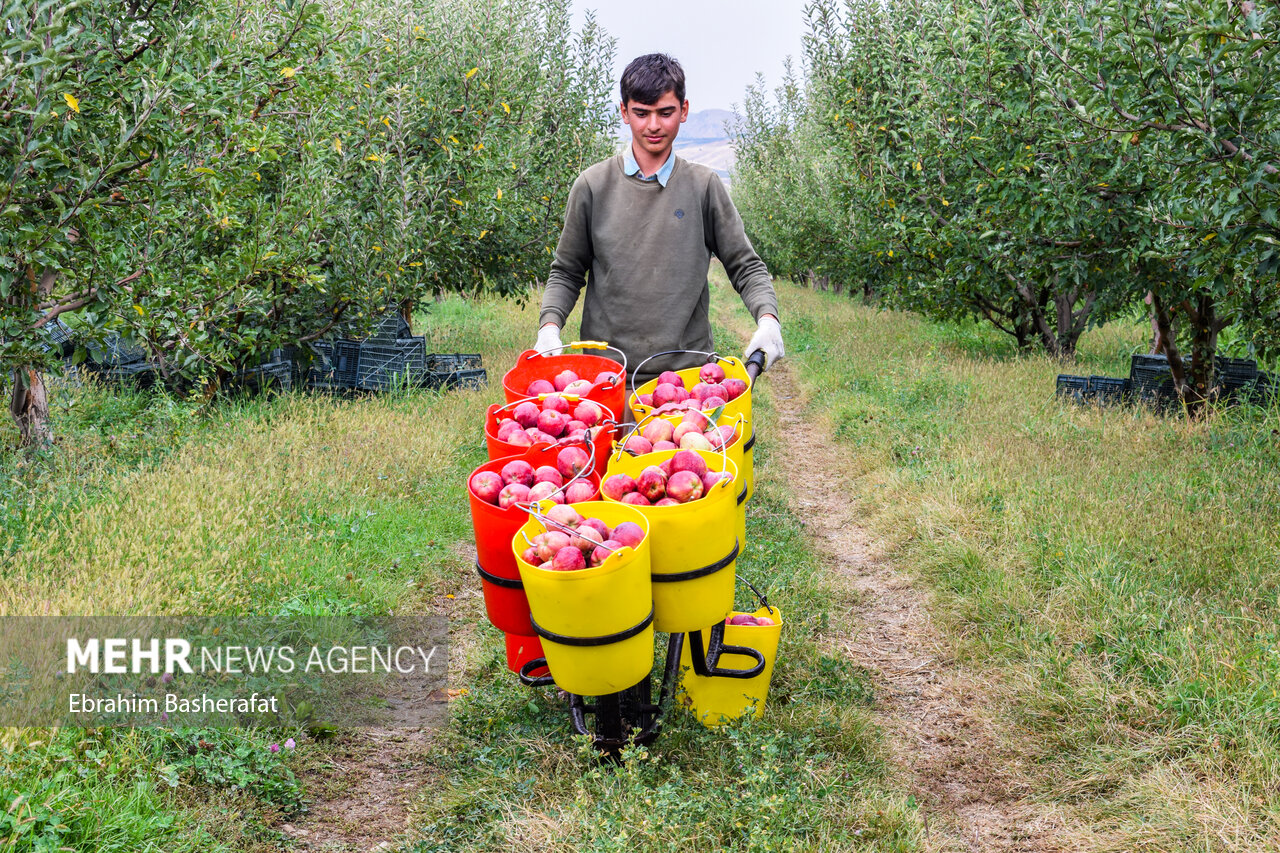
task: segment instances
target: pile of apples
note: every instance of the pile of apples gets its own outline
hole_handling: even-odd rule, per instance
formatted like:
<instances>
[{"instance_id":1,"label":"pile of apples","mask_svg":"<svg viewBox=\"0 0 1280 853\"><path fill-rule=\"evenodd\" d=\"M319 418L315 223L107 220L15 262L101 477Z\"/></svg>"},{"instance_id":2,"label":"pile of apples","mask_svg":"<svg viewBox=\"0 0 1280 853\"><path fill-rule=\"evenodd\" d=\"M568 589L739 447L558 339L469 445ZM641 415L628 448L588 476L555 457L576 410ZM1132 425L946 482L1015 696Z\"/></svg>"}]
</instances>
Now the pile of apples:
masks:
<instances>
[{"instance_id":1,"label":"pile of apples","mask_svg":"<svg viewBox=\"0 0 1280 853\"><path fill-rule=\"evenodd\" d=\"M554 376L552 380L540 379L533 380L526 389L526 396L534 397L555 392L584 396L598 385L611 384L615 385L619 383L619 375L606 371L597 374L594 380L586 380L569 368Z\"/></svg>"},{"instance_id":2,"label":"pile of apples","mask_svg":"<svg viewBox=\"0 0 1280 853\"><path fill-rule=\"evenodd\" d=\"M751 614L736 614L726 619L726 625L759 626L771 626L776 624L773 620L767 617L758 617Z\"/></svg>"},{"instance_id":3,"label":"pile of apples","mask_svg":"<svg viewBox=\"0 0 1280 853\"><path fill-rule=\"evenodd\" d=\"M623 522L611 529L603 520L583 517L574 507L559 505L548 510L546 517L557 524L531 539L532 545L521 553L521 560L546 571L575 571L599 566L614 552L623 547L637 548L644 538L644 529L636 522ZM560 527L572 530L567 532Z\"/></svg>"},{"instance_id":4,"label":"pile of apples","mask_svg":"<svg viewBox=\"0 0 1280 853\"><path fill-rule=\"evenodd\" d=\"M517 504L549 499L558 505L577 503L593 500L596 495L596 486L580 474L590 465L591 457L583 447L569 446L558 451L555 466L545 465L535 469L529 462L520 459L512 460L502 467L501 472L481 471L472 476L468 487L480 500L505 509Z\"/></svg>"},{"instance_id":5,"label":"pile of apples","mask_svg":"<svg viewBox=\"0 0 1280 853\"><path fill-rule=\"evenodd\" d=\"M550 393L538 403L530 400L515 405L509 416L499 419L495 435L498 440L520 447L528 447L538 443L552 443L562 438L592 440L595 430L605 418L604 409L597 403L584 399L573 402L560 394Z\"/></svg>"},{"instance_id":6,"label":"pile of apples","mask_svg":"<svg viewBox=\"0 0 1280 853\"><path fill-rule=\"evenodd\" d=\"M659 375L655 389L651 393L638 395L637 399L644 405L659 408L673 404L683 404L703 410L713 410L740 396L747 391L747 383L739 378L727 378L724 369L715 363L708 363L699 370L699 381L690 389L685 388L684 379L675 371L665 371Z\"/></svg>"},{"instance_id":7,"label":"pile of apples","mask_svg":"<svg viewBox=\"0 0 1280 853\"><path fill-rule=\"evenodd\" d=\"M733 481L733 476L727 472L710 472L704 459L693 450L679 450L673 456L659 464L645 467L636 479L624 474L615 474L605 479L601 487L602 494L607 498L621 503L639 506L670 506L693 502L709 494L713 486L722 480Z\"/></svg>"},{"instance_id":8,"label":"pile of apples","mask_svg":"<svg viewBox=\"0 0 1280 853\"><path fill-rule=\"evenodd\" d=\"M733 445L739 436L736 426L727 424L716 427L703 412L694 408L685 412L678 425L659 417L649 421L638 432L633 431L623 443L623 447L634 455L640 455L651 452L676 449L718 451Z\"/></svg>"}]
</instances>

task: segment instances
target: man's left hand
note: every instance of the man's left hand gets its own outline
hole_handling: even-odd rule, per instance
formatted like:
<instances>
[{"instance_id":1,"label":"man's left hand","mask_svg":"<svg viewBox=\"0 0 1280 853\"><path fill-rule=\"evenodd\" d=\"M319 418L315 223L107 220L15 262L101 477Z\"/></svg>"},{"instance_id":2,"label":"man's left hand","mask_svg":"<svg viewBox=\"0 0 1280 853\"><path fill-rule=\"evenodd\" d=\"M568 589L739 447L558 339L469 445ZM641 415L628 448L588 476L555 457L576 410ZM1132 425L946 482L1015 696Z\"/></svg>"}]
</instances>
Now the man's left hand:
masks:
<instances>
[{"instance_id":1,"label":"man's left hand","mask_svg":"<svg viewBox=\"0 0 1280 853\"><path fill-rule=\"evenodd\" d=\"M771 314L764 314L759 318L757 330L746 347L744 357L748 357L757 350L764 350L767 370L775 361L785 355L780 324L777 318Z\"/></svg>"}]
</instances>

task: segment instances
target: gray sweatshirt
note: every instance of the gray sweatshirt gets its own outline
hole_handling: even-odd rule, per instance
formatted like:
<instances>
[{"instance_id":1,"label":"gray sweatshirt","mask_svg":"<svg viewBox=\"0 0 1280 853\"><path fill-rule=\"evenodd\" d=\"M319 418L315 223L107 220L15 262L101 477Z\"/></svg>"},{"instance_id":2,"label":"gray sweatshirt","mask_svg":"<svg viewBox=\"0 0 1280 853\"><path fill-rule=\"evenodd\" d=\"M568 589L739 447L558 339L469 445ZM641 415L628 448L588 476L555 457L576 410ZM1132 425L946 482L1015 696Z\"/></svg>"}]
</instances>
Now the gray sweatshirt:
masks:
<instances>
[{"instance_id":1,"label":"gray sweatshirt","mask_svg":"<svg viewBox=\"0 0 1280 853\"><path fill-rule=\"evenodd\" d=\"M722 261L732 284L755 319L768 312L778 317L777 299L768 272L744 233L742 221L719 177L712 169L677 158L667 186L624 174L622 154L590 166L576 180L569 194L564 226L551 267L541 307L539 326L551 322L563 327L585 284L586 292L581 329L582 339L606 341L626 353L630 370L650 355L669 350L712 350L707 273L712 253ZM667 356L650 360L635 381L639 385L665 370L692 366L704 360L696 356Z\"/></svg>"}]
</instances>

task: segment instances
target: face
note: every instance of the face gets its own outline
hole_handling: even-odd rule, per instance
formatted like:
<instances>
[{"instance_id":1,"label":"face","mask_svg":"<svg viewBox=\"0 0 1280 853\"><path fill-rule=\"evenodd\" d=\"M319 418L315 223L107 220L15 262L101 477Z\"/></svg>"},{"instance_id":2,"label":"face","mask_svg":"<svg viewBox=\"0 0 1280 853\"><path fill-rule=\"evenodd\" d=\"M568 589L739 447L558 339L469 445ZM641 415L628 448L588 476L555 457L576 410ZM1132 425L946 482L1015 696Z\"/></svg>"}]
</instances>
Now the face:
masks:
<instances>
[{"instance_id":1,"label":"face","mask_svg":"<svg viewBox=\"0 0 1280 853\"><path fill-rule=\"evenodd\" d=\"M653 104L644 104L631 100L621 105L621 112L624 122L630 127L636 147L658 158L664 158L677 136L679 125L687 120L689 107L688 99L679 102L673 91L667 91Z\"/></svg>"}]
</instances>

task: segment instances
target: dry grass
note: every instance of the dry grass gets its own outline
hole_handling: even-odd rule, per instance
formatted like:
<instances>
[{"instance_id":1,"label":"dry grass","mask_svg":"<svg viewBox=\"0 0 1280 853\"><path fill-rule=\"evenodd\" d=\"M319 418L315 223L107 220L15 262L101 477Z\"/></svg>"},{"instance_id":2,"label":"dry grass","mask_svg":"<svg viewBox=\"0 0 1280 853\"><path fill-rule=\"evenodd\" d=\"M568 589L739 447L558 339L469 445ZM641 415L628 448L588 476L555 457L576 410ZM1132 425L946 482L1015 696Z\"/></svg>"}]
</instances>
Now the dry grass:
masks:
<instances>
[{"instance_id":1,"label":"dry grass","mask_svg":"<svg viewBox=\"0 0 1280 853\"><path fill-rule=\"evenodd\" d=\"M1280 847L1280 714L1276 617L1280 548L1280 460L1276 448L1277 412L1233 412L1196 424L1132 409L1079 408L1053 400L1056 372L1122 373L1130 350L1141 346L1142 329L1117 327L1085 336L1081 370L1067 370L1044 358L1009 358L1000 342L966 327L940 328L913 317L868 309L843 299L787 288L788 346L805 375L815 412L827 418L848 452L848 469L860 476L855 501L865 522L894 546L895 562L923 576L941 593L956 649L973 665L990 668L1012 687L1004 718L1036 772L1030 782L1044 801L1064 803L1076 816L1082 850L1253 850Z\"/></svg>"}]
</instances>

